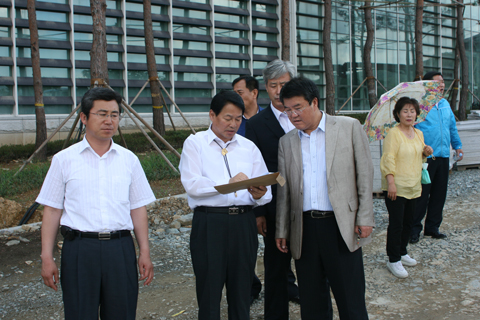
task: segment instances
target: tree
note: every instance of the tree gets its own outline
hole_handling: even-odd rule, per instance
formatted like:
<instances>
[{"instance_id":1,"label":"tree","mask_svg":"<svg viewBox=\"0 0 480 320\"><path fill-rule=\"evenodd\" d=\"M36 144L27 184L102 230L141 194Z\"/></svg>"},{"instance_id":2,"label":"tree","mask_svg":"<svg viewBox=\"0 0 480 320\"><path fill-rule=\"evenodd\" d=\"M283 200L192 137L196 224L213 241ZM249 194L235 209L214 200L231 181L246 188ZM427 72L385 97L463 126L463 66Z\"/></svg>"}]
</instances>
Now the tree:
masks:
<instances>
[{"instance_id":1,"label":"tree","mask_svg":"<svg viewBox=\"0 0 480 320\"><path fill-rule=\"evenodd\" d=\"M324 59L325 68L326 88L326 113L331 115L335 115L335 88L332 57L331 40L332 7L332 3L331 0L325 0L324 5L325 14L324 15L323 45Z\"/></svg>"},{"instance_id":2,"label":"tree","mask_svg":"<svg viewBox=\"0 0 480 320\"><path fill-rule=\"evenodd\" d=\"M415 76L415 80L420 80L423 76L423 38L422 40L423 34L423 16L424 0L417 0L416 8L415 25L415 57L416 61Z\"/></svg>"},{"instance_id":3,"label":"tree","mask_svg":"<svg viewBox=\"0 0 480 320\"><path fill-rule=\"evenodd\" d=\"M43 99L43 88L41 76L38 33L35 5L35 0L27 0L27 6L29 25L30 32L31 54L33 77L34 96L35 102L36 128L36 149L38 149L47 138L46 120ZM38 158L41 160L46 160L47 148L45 147L38 152Z\"/></svg>"},{"instance_id":4,"label":"tree","mask_svg":"<svg viewBox=\"0 0 480 320\"><path fill-rule=\"evenodd\" d=\"M454 111L457 103L458 92L459 80L458 82L459 77L458 74L460 55L459 57L458 41L456 45L455 56L454 66L453 75L453 80L454 82L450 96L450 101L449 101L452 111Z\"/></svg>"},{"instance_id":5,"label":"tree","mask_svg":"<svg viewBox=\"0 0 480 320\"><path fill-rule=\"evenodd\" d=\"M97 80L99 85L103 85L103 81L108 84L108 75L107 52L106 29L106 9L107 7L106 0L90 0L90 4L93 23L93 37L92 48L90 52L91 62L91 72L92 86Z\"/></svg>"},{"instance_id":6,"label":"tree","mask_svg":"<svg viewBox=\"0 0 480 320\"><path fill-rule=\"evenodd\" d=\"M168 106L163 105L162 95L160 85L156 79L158 79L155 55L154 40L152 23L151 4L151 0L144 0L143 4L144 8L144 18L145 40L145 44L147 60L147 66L151 92L153 112L153 128L163 136L165 133L164 114L163 110Z\"/></svg>"},{"instance_id":7,"label":"tree","mask_svg":"<svg viewBox=\"0 0 480 320\"><path fill-rule=\"evenodd\" d=\"M282 46L282 50L281 54L282 60L286 61L290 60L290 21L289 0L282 0L281 15L281 25L282 33L281 31Z\"/></svg>"},{"instance_id":8,"label":"tree","mask_svg":"<svg viewBox=\"0 0 480 320\"><path fill-rule=\"evenodd\" d=\"M468 66L468 61L465 47L464 38L463 17L464 9L463 0L458 0L457 9L457 44L459 52L461 63L461 84L460 99L458 113L458 117L460 121L466 120L466 107L468 100L469 73Z\"/></svg>"},{"instance_id":9,"label":"tree","mask_svg":"<svg viewBox=\"0 0 480 320\"><path fill-rule=\"evenodd\" d=\"M365 74L367 78L367 83L369 102L371 108L376 104L377 98L375 90L375 82L371 60L371 52L373 44L375 30L374 29L372 18L371 0L366 0L364 8L365 20L367 31L367 37L365 41L364 50L363 60L365 69Z\"/></svg>"}]
</instances>

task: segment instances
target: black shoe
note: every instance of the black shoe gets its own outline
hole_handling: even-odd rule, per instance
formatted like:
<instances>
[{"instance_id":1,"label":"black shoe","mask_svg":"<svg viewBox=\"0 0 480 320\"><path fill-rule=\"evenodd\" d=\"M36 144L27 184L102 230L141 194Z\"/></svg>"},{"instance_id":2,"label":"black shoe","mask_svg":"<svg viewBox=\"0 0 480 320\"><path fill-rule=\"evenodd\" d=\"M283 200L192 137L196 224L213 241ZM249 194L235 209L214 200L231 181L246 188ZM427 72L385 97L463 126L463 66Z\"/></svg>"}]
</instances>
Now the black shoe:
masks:
<instances>
[{"instance_id":1,"label":"black shoe","mask_svg":"<svg viewBox=\"0 0 480 320\"><path fill-rule=\"evenodd\" d=\"M447 235L441 233L437 231L438 232L431 232L433 233L427 232L425 232L424 235L426 236L430 236L435 239L443 239L447 238Z\"/></svg>"},{"instance_id":2,"label":"black shoe","mask_svg":"<svg viewBox=\"0 0 480 320\"><path fill-rule=\"evenodd\" d=\"M250 298L250 305L251 305L253 304L255 300L259 299L259 294L255 295L252 295Z\"/></svg>"},{"instance_id":3,"label":"black shoe","mask_svg":"<svg viewBox=\"0 0 480 320\"><path fill-rule=\"evenodd\" d=\"M297 294L297 296L291 297L289 297L289 301L299 304L300 304L300 298Z\"/></svg>"},{"instance_id":4,"label":"black shoe","mask_svg":"<svg viewBox=\"0 0 480 320\"><path fill-rule=\"evenodd\" d=\"M412 244L418 243L419 241L419 234L415 234L417 235L413 235L410 237L410 241L408 241Z\"/></svg>"}]
</instances>

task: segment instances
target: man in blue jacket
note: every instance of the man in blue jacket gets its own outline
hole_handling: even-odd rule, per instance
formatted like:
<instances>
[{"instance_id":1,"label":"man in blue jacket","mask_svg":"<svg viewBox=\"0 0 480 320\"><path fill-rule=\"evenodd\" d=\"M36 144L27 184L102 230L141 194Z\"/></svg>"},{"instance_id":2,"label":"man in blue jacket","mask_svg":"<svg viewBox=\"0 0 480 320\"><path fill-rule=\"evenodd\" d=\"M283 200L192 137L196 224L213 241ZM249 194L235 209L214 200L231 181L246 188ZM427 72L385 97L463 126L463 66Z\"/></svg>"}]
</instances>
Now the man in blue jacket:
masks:
<instances>
[{"instance_id":1,"label":"man in blue jacket","mask_svg":"<svg viewBox=\"0 0 480 320\"><path fill-rule=\"evenodd\" d=\"M459 162L463 157L462 144L457 131L455 117L447 100L443 99L431 109L424 121L414 126L423 132L425 143L433 148L434 152L427 160L431 184L423 184L421 196L418 201L416 207L410 241L412 243L417 243L422 229L422 220L426 215L424 231L424 235L437 239L441 239L446 238L446 234L440 233L439 228L442 221L442 213L444 204L446 199L449 169L450 144L456 152L456 156ZM445 87L443 77L440 72L430 71L425 74L423 80L434 80L441 81L441 86L442 94Z\"/></svg>"}]
</instances>

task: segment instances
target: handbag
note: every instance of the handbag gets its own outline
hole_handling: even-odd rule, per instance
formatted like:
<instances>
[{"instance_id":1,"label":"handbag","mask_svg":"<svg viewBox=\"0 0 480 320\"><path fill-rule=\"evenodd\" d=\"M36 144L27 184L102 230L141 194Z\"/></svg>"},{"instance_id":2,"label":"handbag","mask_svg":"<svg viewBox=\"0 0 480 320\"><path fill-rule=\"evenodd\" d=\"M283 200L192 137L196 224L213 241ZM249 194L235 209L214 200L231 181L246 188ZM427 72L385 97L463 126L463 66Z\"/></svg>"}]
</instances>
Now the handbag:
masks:
<instances>
[{"instance_id":1,"label":"handbag","mask_svg":"<svg viewBox=\"0 0 480 320\"><path fill-rule=\"evenodd\" d=\"M429 172L427 171L428 165L428 163L423 163L422 166L421 183L422 184L430 184L431 182L430 175L429 177Z\"/></svg>"}]
</instances>

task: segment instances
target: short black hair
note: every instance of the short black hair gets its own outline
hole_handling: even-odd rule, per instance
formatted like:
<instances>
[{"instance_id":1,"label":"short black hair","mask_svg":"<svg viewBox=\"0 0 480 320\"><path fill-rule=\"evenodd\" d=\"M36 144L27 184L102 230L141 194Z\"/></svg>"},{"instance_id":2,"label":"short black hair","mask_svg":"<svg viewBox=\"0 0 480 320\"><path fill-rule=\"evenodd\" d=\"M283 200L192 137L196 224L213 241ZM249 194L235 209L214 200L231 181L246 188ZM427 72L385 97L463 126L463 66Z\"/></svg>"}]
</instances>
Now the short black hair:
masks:
<instances>
[{"instance_id":1,"label":"short black hair","mask_svg":"<svg viewBox=\"0 0 480 320\"><path fill-rule=\"evenodd\" d=\"M243 116L245 109L245 108L243 100L240 95L235 92L232 90L224 90L226 91L222 91L214 96L211 102L210 106L210 110L211 110L217 115L221 112L223 108L226 104L231 103L241 109L242 113Z\"/></svg>"},{"instance_id":2,"label":"short black hair","mask_svg":"<svg viewBox=\"0 0 480 320\"><path fill-rule=\"evenodd\" d=\"M234 87L236 83L237 83L243 80L245 81L247 89L250 91L252 91L255 89L259 90L259 83L257 79L251 76L247 75L243 76L241 76L235 79L232 83L232 87Z\"/></svg>"},{"instance_id":3,"label":"short black hair","mask_svg":"<svg viewBox=\"0 0 480 320\"><path fill-rule=\"evenodd\" d=\"M433 77L439 75L443 77L442 73L437 71L431 71L427 72L424 76L422 80L433 80Z\"/></svg>"},{"instance_id":4,"label":"short black hair","mask_svg":"<svg viewBox=\"0 0 480 320\"><path fill-rule=\"evenodd\" d=\"M407 97L403 97L399 99L395 105L393 112L393 115L396 121L396 122L400 123L399 114L405 105L406 105L410 104L414 106L416 113L416 118L419 116L420 112L419 104L417 100L412 98Z\"/></svg>"},{"instance_id":5,"label":"short black hair","mask_svg":"<svg viewBox=\"0 0 480 320\"><path fill-rule=\"evenodd\" d=\"M98 100L109 101L115 100L117 102L119 109L119 113L123 112L122 111L121 104L122 100L122 96L115 91L108 88L100 87L97 87L89 89L82 98L81 103L81 112L85 114L88 120L90 111L93 107L94 102Z\"/></svg>"},{"instance_id":6,"label":"short black hair","mask_svg":"<svg viewBox=\"0 0 480 320\"><path fill-rule=\"evenodd\" d=\"M310 105L315 97L319 102L320 98L319 90L316 84L311 80L301 76L292 79L283 86L280 93L280 99L283 105L285 98L291 98L300 96L307 100Z\"/></svg>"}]
</instances>

